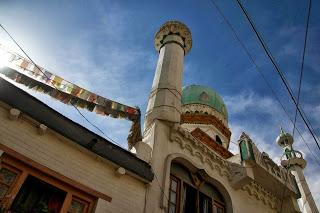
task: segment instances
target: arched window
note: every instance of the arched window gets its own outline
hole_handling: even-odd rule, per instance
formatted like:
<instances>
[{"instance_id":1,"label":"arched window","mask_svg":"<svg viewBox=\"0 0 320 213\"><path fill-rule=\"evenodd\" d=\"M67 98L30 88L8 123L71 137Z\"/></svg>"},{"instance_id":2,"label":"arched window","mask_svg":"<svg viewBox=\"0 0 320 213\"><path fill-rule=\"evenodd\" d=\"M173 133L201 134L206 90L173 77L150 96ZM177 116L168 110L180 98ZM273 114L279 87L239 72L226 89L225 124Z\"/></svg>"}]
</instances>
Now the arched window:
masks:
<instances>
[{"instance_id":1,"label":"arched window","mask_svg":"<svg viewBox=\"0 0 320 213\"><path fill-rule=\"evenodd\" d=\"M216 142L221 145L222 145L222 141L220 137L217 135L216 136Z\"/></svg>"},{"instance_id":2,"label":"arched window","mask_svg":"<svg viewBox=\"0 0 320 213\"><path fill-rule=\"evenodd\" d=\"M170 177L168 209L168 213L176 213L180 212L185 213L193 212L206 213L225 213L225 201L223 197L219 191L212 185L204 180L203 176L198 172L194 173L190 171L182 165L177 163L172 163Z\"/></svg>"}]
</instances>

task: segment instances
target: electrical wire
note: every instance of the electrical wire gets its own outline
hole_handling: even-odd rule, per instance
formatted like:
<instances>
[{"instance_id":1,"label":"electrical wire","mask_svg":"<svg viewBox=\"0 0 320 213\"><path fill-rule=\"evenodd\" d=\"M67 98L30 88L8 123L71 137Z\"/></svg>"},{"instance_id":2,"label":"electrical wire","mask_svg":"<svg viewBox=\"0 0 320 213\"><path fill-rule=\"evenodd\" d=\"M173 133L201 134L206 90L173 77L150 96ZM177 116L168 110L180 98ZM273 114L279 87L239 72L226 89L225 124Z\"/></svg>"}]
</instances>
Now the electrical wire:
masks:
<instances>
[{"instance_id":1,"label":"electrical wire","mask_svg":"<svg viewBox=\"0 0 320 213\"><path fill-rule=\"evenodd\" d=\"M0 26L6 33L11 39L19 48L24 54L34 65L49 81L50 79L42 70L31 58L17 42L5 28L1 23ZM91 125L95 128L107 138L107 139L111 141L117 145L121 147L121 145L112 139L103 132L99 127L94 124L85 116L81 112L73 103L70 103L83 118ZM57 87L53 85L58 92L61 92Z\"/></svg>"},{"instance_id":2,"label":"electrical wire","mask_svg":"<svg viewBox=\"0 0 320 213\"><path fill-rule=\"evenodd\" d=\"M299 105L300 97L301 88L303 73L304 69L304 65L305 55L307 43L308 33L311 10L311 6L312 2L313 1L309 0L308 8L308 12L307 16L305 32L304 41L304 45L303 49L301 65L300 72L299 83L297 99L297 106ZM294 123L292 136L294 137L296 121L297 119L297 115L298 111L296 108L295 112Z\"/></svg>"},{"instance_id":3,"label":"electrical wire","mask_svg":"<svg viewBox=\"0 0 320 213\"><path fill-rule=\"evenodd\" d=\"M168 202L169 204L169 199L165 193L165 192L160 183L157 176L155 171L153 171L156 181L161 191L161 192L164 196Z\"/></svg>"},{"instance_id":4,"label":"electrical wire","mask_svg":"<svg viewBox=\"0 0 320 213\"><path fill-rule=\"evenodd\" d=\"M209 0L211 1L213 5L219 13L220 15L229 27L232 32L237 40L256 69L255 69L260 75L264 81L274 97L281 107L285 114L293 125L293 121L289 115L289 114L280 100L276 93L267 79L260 68L255 61L253 57L250 53L249 51L241 40L237 33L233 27L224 14L214 0ZM316 156L313 152L309 146L306 142L304 138L298 128L298 127L295 126L295 128L300 136L302 140L312 155L315 161L315 163L319 165L320 168L320 163Z\"/></svg>"},{"instance_id":5,"label":"electrical wire","mask_svg":"<svg viewBox=\"0 0 320 213\"><path fill-rule=\"evenodd\" d=\"M311 0L309 3L308 16L307 21L306 34L305 38L303 54L302 63L301 67L299 85L298 98L297 102L295 99L292 91L289 84L285 78L284 74L280 71L279 67L276 62L270 51L268 49L261 36L255 27L249 15L246 10L241 3L240 0L237 0L237 2L242 11L245 15L256 35L262 46L272 63L276 69L281 79L289 93L290 96L294 103L296 107L294 125L293 130L293 134L294 132L296 121L297 111L299 111L299 113L304 122L315 141L319 149L320 149L317 139L318 139L314 132L313 134L314 129L312 128L313 132L308 125L312 126L309 122L309 125L299 108L300 91L301 87L302 76L305 52L307 37L309 19L310 15L311 5ZM284 198L284 195L286 188L284 188L281 200L280 213L282 210ZM289 168L287 168L287 173L289 173ZM290 163L290 158L289 161Z\"/></svg>"},{"instance_id":6,"label":"electrical wire","mask_svg":"<svg viewBox=\"0 0 320 213\"><path fill-rule=\"evenodd\" d=\"M291 98L295 105L295 106L304 122L313 138L319 150L320 150L320 146L318 142L317 137L311 128L303 115L302 111L298 105L297 106L297 102L294 96L291 88L284 75L280 69L276 61L272 55L266 44L263 40L262 37L257 30L253 22L248 13L240 1L241 0L236 0L240 8L245 15L245 16L259 41L265 52L272 63L281 79L287 90L288 91Z\"/></svg>"}]
</instances>

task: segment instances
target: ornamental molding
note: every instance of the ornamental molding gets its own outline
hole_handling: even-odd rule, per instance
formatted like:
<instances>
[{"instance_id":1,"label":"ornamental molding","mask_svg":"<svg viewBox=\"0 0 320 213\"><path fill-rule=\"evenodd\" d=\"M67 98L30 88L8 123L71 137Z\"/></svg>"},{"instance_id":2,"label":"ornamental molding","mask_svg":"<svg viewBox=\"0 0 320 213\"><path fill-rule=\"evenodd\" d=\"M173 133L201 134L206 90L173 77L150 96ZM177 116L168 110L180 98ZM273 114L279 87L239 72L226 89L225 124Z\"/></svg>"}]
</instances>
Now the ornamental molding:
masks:
<instances>
[{"instance_id":1,"label":"ornamental molding","mask_svg":"<svg viewBox=\"0 0 320 213\"><path fill-rule=\"evenodd\" d=\"M269 206L273 209L276 209L277 207L277 200L278 200L277 196L276 196L267 190L255 181L253 181L248 184L244 185L241 189L244 191L246 191L249 195L254 197L258 200L262 201L264 204Z\"/></svg>"},{"instance_id":2,"label":"ornamental molding","mask_svg":"<svg viewBox=\"0 0 320 213\"><path fill-rule=\"evenodd\" d=\"M213 170L217 171L220 176L227 178L231 186L236 190L241 190L246 192L257 200L262 202L266 205L273 209L277 209L279 205L278 204L279 199L277 195L255 180L255 177L252 172L258 165L248 166L249 164L244 166L228 161L217 154L213 150L193 136L189 132L182 128L179 124L175 124L171 130L170 137L170 143L178 143L181 149L189 152L192 156L198 158L203 164L207 164ZM243 135L243 138L250 139L248 135Z\"/></svg>"},{"instance_id":3,"label":"ornamental molding","mask_svg":"<svg viewBox=\"0 0 320 213\"><path fill-rule=\"evenodd\" d=\"M212 115L200 114L194 114L188 113L190 114L181 114L181 123L198 124L203 124L212 125L216 127L229 141L231 137L231 131L223 124L221 120L219 120L216 116Z\"/></svg>"},{"instance_id":4,"label":"ornamental molding","mask_svg":"<svg viewBox=\"0 0 320 213\"><path fill-rule=\"evenodd\" d=\"M174 34L180 36L182 39L184 44L182 44L186 55L190 50L192 46L192 36L190 31L188 27L184 24L178 21L168 21L160 27L159 31L156 33L155 38L155 47L157 51L161 51L160 50L163 45L163 40L164 40L166 36Z\"/></svg>"},{"instance_id":5,"label":"ornamental molding","mask_svg":"<svg viewBox=\"0 0 320 213\"><path fill-rule=\"evenodd\" d=\"M199 140L208 146L216 152L225 159L226 159L233 156L233 154L226 149L221 145L219 144L212 138L207 134L200 129L201 128L195 128L191 133L191 135Z\"/></svg>"},{"instance_id":6,"label":"ornamental molding","mask_svg":"<svg viewBox=\"0 0 320 213\"><path fill-rule=\"evenodd\" d=\"M269 156L266 152L260 152L256 145L252 142L251 138L250 138L247 134L243 133L240 137L239 142L244 141L251 144L253 155L253 160L249 160L252 165L255 165L257 172L259 167L259 173L263 172L267 173L273 178L278 181L278 184L285 186L292 192L298 195L299 193L295 179L295 177L283 167L276 164ZM244 160L244 162L249 162L245 160Z\"/></svg>"},{"instance_id":7,"label":"ornamental molding","mask_svg":"<svg viewBox=\"0 0 320 213\"><path fill-rule=\"evenodd\" d=\"M182 111L184 114L188 114L189 113L193 114L197 111L200 114L207 114L215 116L218 120L220 120L227 128L228 126L227 119L225 119L221 112L218 112L217 110L210 106L204 104L200 104L192 103L193 104L188 104L182 105Z\"/></svg>"},{"instance_id":8,"label":"ornamental molding","mask_svg":"<svg viewBox=\"0 0 320 213\"><path fill-rule=\"evenodd\" d=\"M223 176L229 179L231 177L230 174L230 163L225 160L217 154L210 148L206 145L201 142L196 138L192 136L189 132L185 130L179 125L175 125L171 131L170 138L170 142L175 142L179 144L181 149L184 150L188 150L191 155L192 156L196 157L202 162L200 163L205 163L209 165L212 170L216 170L220 176Z\"/></svg>"}]
</instances>

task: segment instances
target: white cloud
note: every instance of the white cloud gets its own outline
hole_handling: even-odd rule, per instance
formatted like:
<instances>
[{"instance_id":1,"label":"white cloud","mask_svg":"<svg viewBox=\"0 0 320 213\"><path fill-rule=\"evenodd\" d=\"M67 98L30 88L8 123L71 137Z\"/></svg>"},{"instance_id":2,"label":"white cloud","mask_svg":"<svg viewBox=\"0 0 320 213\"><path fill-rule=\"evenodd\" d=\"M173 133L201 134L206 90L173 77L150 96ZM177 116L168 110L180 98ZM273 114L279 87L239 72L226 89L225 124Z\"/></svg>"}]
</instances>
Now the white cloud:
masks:
<instances>
[{"instance_id":1,"label":"white cloud","mask_svg":"<svg viewBox=\"0 0 320 213\"><path fill-rule=\"evenodd\" d=\"M252 91L245 91L238 95L234 96L228 96L224 97L225 102L230 113L231 114L236 114L245 113L249 111L252 112L252 111L266 113L272 115L278 114L282 111L277 107L278 102L277 104L272 98L265 96L266 97L259 96L255 93Z\"/></svg>"},{"instance_id":2,"label":"white cloud","mask_svg":"<svg viewBox=\"0 0 320 213\"><path fill-rule=\"evenodd\" d=\"M279 128L280 124L288 131L292 129L291 125L280 107L275 100L269 97L259 95L251 91L247 91L233 96L229 96L224 98L229 111L230 123L229 123L232 134L231 141L236 142L243 131L245 132L250 136L254 143L258 146L259 150L267 152L274 161L279 164L282 153L281 147L276 144L275 140L279 133ZM320 173L318 172L320 167L314 159L314 157L303 141L296 132L294 148L302 152L305 158L308 162L307 166L305 170L305 175L314 198L317 199L317 205L320 206L320 200L319 196L320 192ZM251 116L258 116L262 113L270 114L268 125L259 119L250 119L250 121L238 119L232 119L233 116L251 114ZM312 136L305 130L307 129L299 127L302 135L304 139L316 156L314 147ZM239 153L237 145L230 143L230 150L234 153ZM318 106L313 108L316 112L318 110Z\"/></svg>"}]
</instances>

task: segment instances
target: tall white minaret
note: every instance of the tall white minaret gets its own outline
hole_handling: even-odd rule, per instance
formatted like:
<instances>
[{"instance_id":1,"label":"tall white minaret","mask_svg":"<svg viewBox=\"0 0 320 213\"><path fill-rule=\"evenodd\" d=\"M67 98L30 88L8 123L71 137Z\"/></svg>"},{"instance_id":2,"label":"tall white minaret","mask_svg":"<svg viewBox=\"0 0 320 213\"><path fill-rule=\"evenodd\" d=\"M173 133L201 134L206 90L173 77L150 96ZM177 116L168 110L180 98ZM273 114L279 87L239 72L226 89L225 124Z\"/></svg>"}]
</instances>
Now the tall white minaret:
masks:
<instances>
[{"instance_id":1,"label":"tall white minaret","mask_svg":"<svg viewBox=\"0 0 320 213\"><path fill-rule=\"evenodd\" d=\"M155 36L155 47L158 52L159 50L159 57L147 107L144 128L144 132L151 126L155 119L176 123L180 123L181 107L182 79L183 71L184 57L189 51L192 45L191 32L183 23L176 21L169 21L160 27L160 29Z\"/></svg>"},{"instance_id":2,"label":"tall white minaret","mask_svg":"<svg viewBox=\"0 0 320 213\"><path fill-rule=\"evenodd\" d=\"M136 153L137 156L150 164L155 175L153 182L148 186L146 200L145 212L163 212L167 211L161 202L163 195L162 189L158 185L164 182L164 171L166 159L171 150L169 149L170 139L170 133L174 124L180 123L181 109L182 80L183 74L184 58L191 48L192 44L191 33L187 26L180 22L176 21L169 21L160 27L159 31L155 35L155 49L159 52L159 56L154 78L148 102L144 125L143 140L135 145Z\"/></svg>"},{"instance_id":3,"label":"tall white minaret","mask_svg":"<svg viewBox=\"0 0 320 213\"><path fill-rule=\"evenodd\" d=\"M180 22L176 21L168 21L160 27L159 31L155 35L155 49L159 52L159 56L154 78L149 98L144 124L143 137L143 141L138 143L134 146L138 157L148 162L150 162L152 154L155 152L154 148L156 132L164 132L161 130L156 130L157 128L155 124L157 122L164 122L167 127L176 123L180 123L181 109L182 81L184 60L184 56L188 53L192 46L192 42L191 33L187 26Z\"/></svg>"},{"instance_id":4,"label":"tall white minaret","mask_svg":"<svg viewBox=\"0 0 320 213\"><path fill-rule=\"evenodd\" d=\"M317 213L319 212L316 205L307 183L303 173L303 170L306 166L306 162L303 158L303 157L302 153L293 149L292 145L294 142L293 138L289 133L285 133L283 129L281 127L281 131L280 134L277 138L276 140L277 144L283 148L284 152L285 159L281 161L281 165L287 168L295 177L301 196L303 203L303 212L310 213Z\"/></svg>"}]
</instances>

